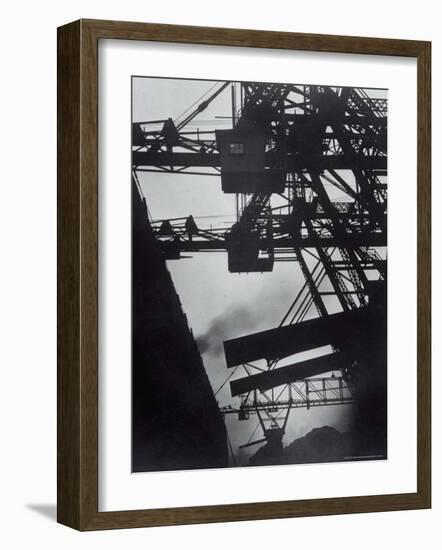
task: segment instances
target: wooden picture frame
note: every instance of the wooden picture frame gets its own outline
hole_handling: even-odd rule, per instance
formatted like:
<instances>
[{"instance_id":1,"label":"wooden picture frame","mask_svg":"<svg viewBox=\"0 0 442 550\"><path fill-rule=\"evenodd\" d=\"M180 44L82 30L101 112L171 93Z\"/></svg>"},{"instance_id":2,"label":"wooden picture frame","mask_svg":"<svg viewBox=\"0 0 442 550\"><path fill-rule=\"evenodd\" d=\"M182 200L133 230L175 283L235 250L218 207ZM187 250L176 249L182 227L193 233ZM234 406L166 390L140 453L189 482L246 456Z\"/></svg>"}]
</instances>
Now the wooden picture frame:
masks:
<instances>
[{"instance_id":1,"label":"wooden picture frame","mask_svg":"<svg viewBox=\"0 0 442 550\"><path fill-rule=\"evenodd\" d=\"M429 508L431 504L431 446L430 315L431 311L430 250L431 90L431 42L387 39L167 25L114 21L80 20L58 28L58 425L58 522L83 531L92 530L339 514ZM417 410L417 493L411 493L238 504L106 512L98 512L98 193L98 124L98 40L103 39L131 40L244 47L409 57L417 59L418 83L418 168L417 172L418 188L416 203L418 216L417 255L418 259Z\"/></svg>"}]
</instances>

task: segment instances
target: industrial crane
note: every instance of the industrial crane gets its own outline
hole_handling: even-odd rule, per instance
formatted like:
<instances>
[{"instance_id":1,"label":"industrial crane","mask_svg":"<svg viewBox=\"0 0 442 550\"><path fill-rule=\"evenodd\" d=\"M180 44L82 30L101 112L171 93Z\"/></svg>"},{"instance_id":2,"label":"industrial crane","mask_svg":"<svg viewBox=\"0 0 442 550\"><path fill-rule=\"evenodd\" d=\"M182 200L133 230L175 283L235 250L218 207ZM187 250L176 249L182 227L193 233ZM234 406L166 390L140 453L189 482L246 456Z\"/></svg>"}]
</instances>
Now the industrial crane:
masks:
<instances>
[{"instance_id":1,"label":"industrial crane","mask_svg":"<svg viewBox=\"0 0 442 550\"><path fill-rule=\"evenodd\" d=\"M177 261L184 254L205 251L226 251L228 271L235 273L272 271L275 262L296 260L306 281L277 328L224 342L227 368L243 367L245 377L230 381L231 395L240 397L240 405L221 407L223 414L236 413L241 421L253 414L258 416L264 437L246 445L263 442L280 449L290 410L297 408L358 402L364 415L371 399L378 403L378 424L386 405L386 335L387 221L387 100L360 88L244 82L238 83L223 82L214 84L207 95L179 121L168 119L133 123L132 167L134 179L141 171L212 176L224 193L236 194L236 220L231 227L201 228L192 215L173 219L150 220L164 258ZM215 98L231 89L232 105L231 128L202 130L190 126ZM285 359L322 346L329 346L329 354L280 366ZM324 298L331 295L337 300L332 312ZM317 317L307 318L313 307Z\"/></svg>"}]
</instances>

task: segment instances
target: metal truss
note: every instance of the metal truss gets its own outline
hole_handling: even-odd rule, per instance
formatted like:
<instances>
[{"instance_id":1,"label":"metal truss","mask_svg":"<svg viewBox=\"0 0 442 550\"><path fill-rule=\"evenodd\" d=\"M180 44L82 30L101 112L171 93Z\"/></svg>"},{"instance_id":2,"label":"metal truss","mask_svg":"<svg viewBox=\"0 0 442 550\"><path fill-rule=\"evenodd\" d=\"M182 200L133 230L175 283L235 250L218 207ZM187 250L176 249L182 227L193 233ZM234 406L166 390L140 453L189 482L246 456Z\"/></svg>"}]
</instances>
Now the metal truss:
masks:
<instances>
[{"instance_id":1,"label":"metal truss","mask_svg":"<svg viewBox=\"0 0 442 550\"><path fill-rule=\"evenodd\" d=\"M341 312L350 312L369 305L374 281L386 285L387 205L387 100L359 88L342 88L326 86L222 82L214 84L205 97L195 103L181 119L137 122L133 125L132 161L134 173L147 172L212 176L214 184L218 183L223 167L216 131L218 126L199 117L213 100L230 87L232 96L232 116L223 123L238 129L245 121L252 122L265 132L266 144L263 161L266 170L285 169L284 192L237 193L235 219L230 227L201 227L200 221L189 215L173 219L151 220L152 229L165 258L178 260L188 254L206 252L239 252L239 257L253 243L257 256L250 264L250 271L271 271L274 262L293 261L298 263L305 282L282 319L280 327L305 322L314 307L317 317L327 317L330 313L326 297L335 296ZM252 414L257 415L265 437L255 442L269 441L270 433L282 438L291 409L353 403L348 364L339 369L340 376L308 377L267 391L256 389L242 396L239 406L221 406L222 414L236 414L244 421ZM252 376L254 370L278 370L278 359L268 361L264 369L252 364L242 364L247 375ZM234 262L229 260L229 270L247 271L247 262ZM330 348L337 354L342 350L333 343Z\"/></svg>"}]
</instances>

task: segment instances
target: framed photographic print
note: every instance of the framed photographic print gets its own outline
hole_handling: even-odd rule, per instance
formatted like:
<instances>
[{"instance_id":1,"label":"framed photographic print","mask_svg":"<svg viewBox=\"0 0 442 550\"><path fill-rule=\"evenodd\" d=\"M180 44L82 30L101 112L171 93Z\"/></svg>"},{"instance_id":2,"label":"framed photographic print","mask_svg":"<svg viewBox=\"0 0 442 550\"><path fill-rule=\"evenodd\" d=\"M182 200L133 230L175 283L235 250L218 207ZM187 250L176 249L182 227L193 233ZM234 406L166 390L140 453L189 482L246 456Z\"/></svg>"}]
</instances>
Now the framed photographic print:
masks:
<instances>
[{"instance_id":1,"label":"framed photographic print","mask_svg":"<svg viewBox=\"0 0 442 550\"><path fill-rule=\"evenodd\" d=\"M58 37L58 521L76 529L87 530L427 508L431 505L430 430L430 42L87 20L60 27Z\"/></svg>"}]
</instances>

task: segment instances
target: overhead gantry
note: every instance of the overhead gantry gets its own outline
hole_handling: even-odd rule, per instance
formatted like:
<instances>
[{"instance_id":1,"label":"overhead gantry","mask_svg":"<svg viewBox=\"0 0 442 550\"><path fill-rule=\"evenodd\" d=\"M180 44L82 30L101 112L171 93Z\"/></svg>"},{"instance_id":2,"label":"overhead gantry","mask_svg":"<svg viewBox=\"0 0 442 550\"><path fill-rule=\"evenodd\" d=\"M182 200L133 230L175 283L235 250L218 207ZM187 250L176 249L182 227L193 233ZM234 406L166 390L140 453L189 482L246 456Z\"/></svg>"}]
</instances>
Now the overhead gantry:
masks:
<instances>
[{"instance_id":1,"label":"overhead gantry","mask_svg":"<svg viewBox=\"0 0 442 550\"><path fill-rule=\"evenodd\" d=\"M189 212L180 218L151 220L152 229L165 258L170 260L205 251L226 251L227 269L233 273L273 271L275 262L296 261L306 281L277 328L224 342L227 367L241 367L247 376L231 381L231 395L242 399L239 407L222 407L224 413L236 412L241 420L253 412L258 415L266 440L273 443L282 439L290 410L303 405L349 403L356 397L363 406L367 396L378 395L381 408L387 400L383 381L386 376L387 181L387 99L361 89L304 85L223 82L214 84L204 99L181 120L134 122L132 159L134 179L144 171L180 175L211 176L222 192L236 194L235 222L230 226L204 228ZM215 98L231 89L232 113L228 128L198 128L198 118ZM319 401L313 398L309 387L313 380L323 380L323 392ZM320 346L328 346L329 352L317 357L312 351ZM331 295L337 299L332 312L326 297ZM310 351L310 359L289 358Z\"/></svg>"}]
</instances>

